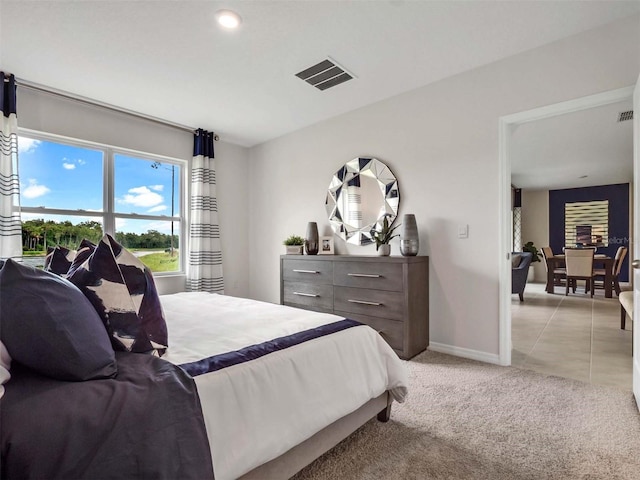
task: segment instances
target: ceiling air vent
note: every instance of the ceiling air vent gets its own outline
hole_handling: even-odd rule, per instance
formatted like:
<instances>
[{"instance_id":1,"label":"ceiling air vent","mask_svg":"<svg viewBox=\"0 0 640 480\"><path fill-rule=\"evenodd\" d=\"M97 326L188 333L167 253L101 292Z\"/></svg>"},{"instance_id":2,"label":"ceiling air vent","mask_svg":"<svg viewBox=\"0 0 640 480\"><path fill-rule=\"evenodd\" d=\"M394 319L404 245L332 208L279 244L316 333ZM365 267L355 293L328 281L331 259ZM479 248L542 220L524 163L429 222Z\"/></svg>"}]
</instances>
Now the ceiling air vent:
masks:
<instances>
[{"instance_id":1,"label":"ceiling air vent","mask_svg":"<svg viewBox=\"0 0 640 480\"><path fill-rule=\"evenodd\" d=\"M634 110L629 110L631 111L619 112L618 120L616 121L621 122L631 120L633 120L633 116Z\"/></svg>"},{"instance_id":2,"label":"ceiling air vent","mask_svg":"<svg viewBox=\"0 0 640 480\"><path fill-rule=\"evenodd\" d=\"M328 58L327 59L296 74L296 76L320 90L325 90L350 80L354 77L334 61Z\"/></svg>"}]
</instances>

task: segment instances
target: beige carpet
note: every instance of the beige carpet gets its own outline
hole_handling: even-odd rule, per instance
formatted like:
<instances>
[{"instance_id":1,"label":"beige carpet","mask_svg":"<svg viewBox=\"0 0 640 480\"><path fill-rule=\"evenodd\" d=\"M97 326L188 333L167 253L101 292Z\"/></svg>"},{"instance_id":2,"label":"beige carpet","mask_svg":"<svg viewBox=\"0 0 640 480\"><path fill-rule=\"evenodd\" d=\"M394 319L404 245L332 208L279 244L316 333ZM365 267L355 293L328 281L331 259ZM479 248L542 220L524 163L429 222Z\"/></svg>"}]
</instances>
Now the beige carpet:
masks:
<instances>
[{"instance_id":1,"label":"beige carpet","mask_svg":"<svg viewBox=\"0 0 640 480\"><path fill-rule=\"evenodd\" d=\"M403 405L394 404L391 419L387 424L372 421L294 477L298 480L325 479L353 480L358 479L484 479L488 480L549 479L640 479L640 418L631 392L599 386L514 368L496 366L431 352L425 352L406 363L410 376L410 397Z\"/></svg>"}]
</instances>

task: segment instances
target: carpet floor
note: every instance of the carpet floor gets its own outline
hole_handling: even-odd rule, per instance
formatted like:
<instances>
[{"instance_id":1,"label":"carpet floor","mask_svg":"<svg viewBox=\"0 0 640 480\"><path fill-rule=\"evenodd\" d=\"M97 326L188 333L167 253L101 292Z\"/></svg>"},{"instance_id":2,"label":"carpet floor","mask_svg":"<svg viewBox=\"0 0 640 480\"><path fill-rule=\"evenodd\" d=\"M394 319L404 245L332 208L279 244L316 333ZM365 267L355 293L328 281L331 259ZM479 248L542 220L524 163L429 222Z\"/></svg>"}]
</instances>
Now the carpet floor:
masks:
<instances>
[{"instance_id":1,"label":"carpet floor","mask_svg":"<svg viewBox=\"0 0 640 480\"><path fill-rule=\"evenodd\" d=\"M333 449L297 474L294 480L337 479L343 480L474 479L498 480L543 479L640 479L640 416L631 392L610 387L603 387L511 367L502 367L427 351L407 362L410 381L409 397L404 404L394 403L389 423L371 421Z\"/></svg>"}]
</instances>

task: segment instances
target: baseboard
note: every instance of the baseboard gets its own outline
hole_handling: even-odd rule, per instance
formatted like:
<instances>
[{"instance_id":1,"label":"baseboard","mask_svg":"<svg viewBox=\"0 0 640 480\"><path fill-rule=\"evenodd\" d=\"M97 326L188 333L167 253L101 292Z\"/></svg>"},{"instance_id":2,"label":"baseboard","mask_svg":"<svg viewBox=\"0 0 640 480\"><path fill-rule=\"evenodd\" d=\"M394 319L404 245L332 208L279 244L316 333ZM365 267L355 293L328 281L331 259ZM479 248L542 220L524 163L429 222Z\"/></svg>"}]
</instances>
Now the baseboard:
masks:
<instances>
[{"instance_id":1,"label":"baseboard","mask_svg":"<svg viewBox=\"0 0 640 480\"><path fill-rule=\"evenodd\" d=\"M430 342L428 349L432 351L479 361L500 365L500 358L498 354L492 354L485 352L444 344L435 342Z\"/></svg>"}]
</instances>

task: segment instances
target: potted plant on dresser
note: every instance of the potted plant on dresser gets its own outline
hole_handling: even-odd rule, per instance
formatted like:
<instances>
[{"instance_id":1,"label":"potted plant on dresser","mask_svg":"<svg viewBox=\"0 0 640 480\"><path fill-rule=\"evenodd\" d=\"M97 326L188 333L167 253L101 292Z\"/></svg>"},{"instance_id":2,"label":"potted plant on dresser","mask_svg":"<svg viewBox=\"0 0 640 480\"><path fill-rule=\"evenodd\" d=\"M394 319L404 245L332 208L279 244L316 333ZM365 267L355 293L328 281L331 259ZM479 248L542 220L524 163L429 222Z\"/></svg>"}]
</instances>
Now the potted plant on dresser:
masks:
<instances>
[{"instance_id":1,"label":"potted plant on dresser","mask_svg":"<svg viewBox=\"0 0 640 480\"><path fill-rule=\"evenodd\" d=\"M373 234L374 239L376 244L376 249L381 256L386 256L390 255L390 241L395 237L400 235L398 234L393 234L394 230L401 225L397 225L391 228L388 220L388 215L385 216L383 220L382 226L380 230L375 230Z\"/></svg>"},{"instance_id":2,"label":"potted plant on dresser","mask_svg":"<svg viewBox=\"0 0 640 480\"><path fill-rule=\"evenodd\" d=\"M303 255L304 238L300 236L294 235L290 235L283 243L286 247L286 254Z\"/></svg>"}]
</instances>

